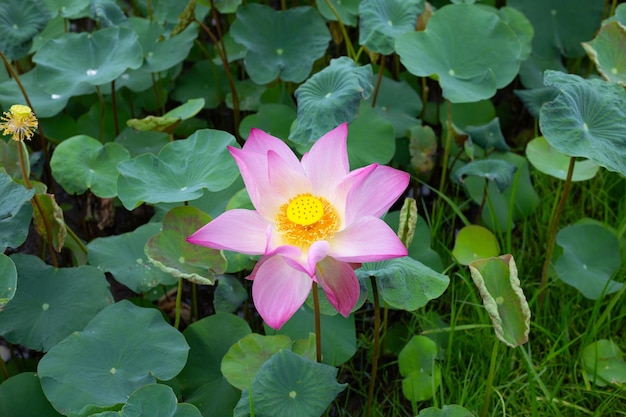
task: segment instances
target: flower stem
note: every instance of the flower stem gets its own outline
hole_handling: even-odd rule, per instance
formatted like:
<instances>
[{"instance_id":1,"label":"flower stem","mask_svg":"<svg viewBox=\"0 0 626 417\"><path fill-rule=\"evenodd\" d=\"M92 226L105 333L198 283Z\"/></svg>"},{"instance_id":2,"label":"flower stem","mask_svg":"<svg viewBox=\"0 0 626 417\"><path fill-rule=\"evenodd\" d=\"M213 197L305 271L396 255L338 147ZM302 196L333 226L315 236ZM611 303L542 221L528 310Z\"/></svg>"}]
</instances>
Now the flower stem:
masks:
<instances>
[{"instance_id":1,"label":"flower stem","mask_svg":"<svg viewBox=\"0 0 626 417\"><path fill-rule=\"evenodd\" d=\"M179 277L175 308L175 322L174 326L177 330L178 329L180 324L181 308L181 303L183 287L183 279Z\"/></svg>"},{"instance_id":2,"label":"flower stem","mask_svg":"<svg viewBox=\"0 0 626 417\"><path fill-rule=\"evenodd\" d=\"M490 362L489 372L486 384L485 397L481 413L481 417L486 417L490 399L495 371L497 360L498 347L500 342L496 339L494 339L494 344L491 357Z\"/></svg>"},{"instance_id":3,"label":"flower stem","mask_svg":"<svg viewBox=\"0 0 626 417\"><path fill-rule=\"evenodd\" d=\"M105 103L104 98L100 89L97 85L95 88L100 105L100 119L99 136L99 140L102 144L103 143L104 137L105 119L106 111L106 107Z\"/></svg>"},{"instance_id":4,"label":"flower stem","mask_svg":"<svg viewBox=\"0 0 626 417\"><path fill-rule=\"evenodd\" d=\"M575 158L571 156L566 179L558 205L552 221L547 243L546 255L542 271L538 302L541 305L545 296L545 291L548 280L548 275L551 263L557 231L561 214L565 205L570 189L575 162Z\"/></svg>"},{"instance_id":5,"label":"flower stem","mask_svg":"<svg viewBox=\"0 0 626 417\"><path fill-rule=\"evenodd\" d=\"M378 75L376 84L372 100L372 108L375 108L378 95L381 83L383 77L384 69L386 58L384 55L380 55L379 73Z\"/></svg>"},{"instance_id":6,"label":"flower stem","mask_svg":"<svg viewBox=\"0 0 626 417\"><path fill-rule=\"evenodd\" d=\"M117 137L120 133L118 116L117 109L117 102L115 85L115 81L114 79L111 83L111 97L113 114L114 122L114 128L115 136Z\"/></svg>"},{"instance_id":7,"label":"flower stem","mask_svg":"<svg viewBox=\"0 0 626 417\"><path fill-rule=\"evenodd\" d=\"M380 338L380 310L379 297L376 279L374 276L370 276L370 278L372 289L372 294L374 301L374 338L372 362L371 374L366 407L366 417L370 417L372 412L372 405L378 365Z\"/></svg>"},{"instance_id":8,"label":"flower stem","mask_svg":"<svg viewBox=\"0 0 626 417\"><path fill-rule=\"evenodd\" d=\"M318 284L315 282L313 282L312 289L313 300L314 306L315 330L316 352L316 362L321 363L322 359L321 336L320 311L318 289Z\"/></svg>"},{"instance_id":9,"label":"flower stem","mask_svg":"<svg viewBox=\"0 0 626 417\"><path fill-rule=\"evenodd\" d=\"M346 44L346 49L348 56L356 62L357 60L357 56L351 41L344 24L343 23L340 16L330 0L325 0L327 5L331 10L337 20L341 30L344 40Z\"/></svg>"},{"instance_id":10,"label":"flower stem","mask_svg":"<svg viewBox=\"0 0 626 417\"><path fill-rule=\"evenodd\" d=\"M9 377L7 369L3 358L0 355L0 370L1 370L5 380L9 379Z\"/></svg>"}]
</instances>

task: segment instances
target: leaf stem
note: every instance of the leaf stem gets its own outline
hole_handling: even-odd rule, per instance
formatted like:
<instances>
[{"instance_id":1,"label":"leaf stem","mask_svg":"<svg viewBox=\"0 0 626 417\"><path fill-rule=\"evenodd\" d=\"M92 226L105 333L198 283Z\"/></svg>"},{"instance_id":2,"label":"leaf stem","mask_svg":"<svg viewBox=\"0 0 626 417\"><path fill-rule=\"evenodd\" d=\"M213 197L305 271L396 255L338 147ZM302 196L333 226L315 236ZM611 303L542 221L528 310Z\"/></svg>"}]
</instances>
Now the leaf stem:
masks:
<instances>
[{"instance_id":1,"label":"leaf stem","mask_svg":"<svg viewBox=\"0 0 626 417\"><path fill-rule=\"evenodd\" d=\"M556 211L552 220L547 243L546 255L543 266L542 271L538 302L541 305L545 296L545 291L548 280L548 275L551 263L557 231L561 214L565 205L570 189L575 162L575 158L571 157L565 182L559 202Z\"/></svg>"},{"instance_id":2,"label":"leaf stem","mask_svg":"<svg viewBox=\"0 0 626 417\"><path fill-rule=\"evenodd\" d=\"M380 341L380 306L378 290L375 276L370 276L370 278L372 289L372 294L374 301L374 338L371 373L366 408L366 417L370 417L372 413L372 405L378 365Z\"/></svg>"},{"instance_id":3,"label":"leaf stem","mask_svg":"<svg viewBox=\"0 0 626 417\"><path fill-rule=\"evenodd\" d=\"M497 355L500 342L494 338L494 344L491 357L490 362L489 372L486 384L485 395L483 406L481 412L481 417L486 417L489 406L490 398L493 385L494 376L497 360Z\"/></svg>"},{"instance_id":4,"label":"leaf stem","mask_svg":"<svg viewBox=\"0 0 626 417\"><path fill-rule=\"evenodd\" d=\"M181 303L183 287L183 278L179 278L178 286L177 291L175 309L175 320L174 327L179 330L181 311Z\"/></svg>"},{"instance_id":5,"label":"leaf stem","mask_svg":"<svg viewBox=\"0 0 626 417\"><path fill-rule=\"evenodd\" d=\"M115 88L115 81L114 79L111 83L111 94L112 106L114 122L114 128L115 136L117 137L120 133L118 116L117 109L116 89Z\"/></svg>"},{"instance_id":6,"label":"leaf stem","mask_svg":"<svg viewBox=\"0 0 626 417\"><path fill-rule=\"evenodd\" d=\"M386 58L384 55L380 55L380 59L379 72L372 100L372 108L375 108L378 95L383 76Z\"/></svg>"},{"instance_id":7,"label":"leaf stem","mask_svg":"<svg viewBox=\"0 0 626 417\"><path fill-rule=\"evenodd\" d=\"M95 88L100 106L100 118L99 139L100 143L103 143L104 137L105 118L106 110L106 106L104 100L104 98L100 89L97 85Z\"/></svg>"},{"instance_id":8,"label":"leaf stem","mask_svg":"<svg viewBox=\"0 0 626 417\"><path fill-rule=\"evenodd\" d=\"M336 9L333 5L330 0L325 0L327 5L331 10L337 20L341 30L344 41L346 44L346 51L349 57L356 62L357 60L357 56L351 41L344 24L343 23L339 14Z\"/></svg>"},{"instance_id":9,"label":"leaf stem","mask_svg":"<svg viewBox=\"0 0 626 417\"><path fill-rule=\"evenodd\" d=\"M313 282L312 289L313 300L314 306L314 318L316 349L316 362L321 363L322 359L321 336L321 322L319 301L318 288L318 284L315 282Z\"/></svg>"}]
</instances>

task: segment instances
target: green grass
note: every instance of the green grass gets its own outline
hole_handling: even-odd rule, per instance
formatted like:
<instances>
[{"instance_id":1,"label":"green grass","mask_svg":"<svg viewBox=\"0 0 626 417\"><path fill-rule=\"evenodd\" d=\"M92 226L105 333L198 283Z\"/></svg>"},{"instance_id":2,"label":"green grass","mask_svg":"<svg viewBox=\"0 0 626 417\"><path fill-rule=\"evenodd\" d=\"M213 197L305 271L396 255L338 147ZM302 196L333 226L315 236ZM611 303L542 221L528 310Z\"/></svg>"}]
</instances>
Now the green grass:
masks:
<instances>
[{"instance_id":1,"label":"green grass","mask_svg":"<svg viewBox=\"0 0 626 417\"><path fill-rule=\"evenodd\" d=\"M515 349L509 348L496 339L487 314L467 268L452 263L450 252L453 244L454 232L450 227L458 218L449 206L432 213L425 213L419 201L420 213L430 221L434 248L441 254L451 280L450 286L443 296L427 305L425 309L410 313L391 312L389 325L395 328L385 341L387 354L381 358L372 415L382 417L413 416L421 409L448 404L462 405L479 416L484 403L492 353L497 343L492 393L486 416L595 416L599 417L626 416L626 390L612 386L598 387L585 378L580 361L582 348L598 339L611 339L626 351L626 289L597 301L585 299L577 290L561 282L552 274L543 304L538 304L538 291L548 226L562 186L560 181L535 172L532 181L542 199L539 207L529 218L518 222L511 239L512 253L516 259L520 279L532 312L530 342ZM440 361L442 382L433 400L412 404L403 397L397 363L397 350L403 345L397 344L395 329L406 327L402 343L410 336L422 334L434 312L446 323L444 332L431 334L442 348ZM560 228L586 217L602 221L617 230L624 230L626 221L626 179L602 169L594 180L574 184L560 222ZM340 380L349 383L349 387L338 398L327 416L366 416L364 407L370 375L372 341L371 310L357 317L359 324L359 352L351 361L341 367ZM447 193L461 206L465 197L455 189ZM622 268L613 278L621 281L626 275L626 268Z\"/></svg>"}]
</instances>

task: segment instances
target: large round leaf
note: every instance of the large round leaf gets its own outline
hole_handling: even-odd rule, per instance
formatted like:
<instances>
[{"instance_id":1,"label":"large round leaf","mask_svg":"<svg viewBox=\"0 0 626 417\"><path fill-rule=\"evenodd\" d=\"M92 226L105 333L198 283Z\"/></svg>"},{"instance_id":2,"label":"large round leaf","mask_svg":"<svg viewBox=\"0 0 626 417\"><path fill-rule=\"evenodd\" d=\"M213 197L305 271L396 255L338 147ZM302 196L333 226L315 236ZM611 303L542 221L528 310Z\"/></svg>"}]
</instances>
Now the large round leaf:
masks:
<instances>
[{"instance_id":1,"label":"large round leaf","mask_svg":"<svg viewBox=\"0 0 626 417\"><path fill-rule=\"evenodd\" d=\"M398 356L398 364L400 373L404 378L402 381L402 390L405 397L411 401L423 401L432 398L441 383L441 373L439 365L435 361L438 351L437 344L426 336L413 336L401 351Z\"/></svg>"},{"instance_id":2,"label":"large round leaf","mask_svg":"<svg viewBox=\"0 0 626 417\"><path fill-rule=\"evenodd\" d=\"M483 178L489 181L493 181L497 186L499 191L502 192L509 187L513 180L514 173L516 172L517 168L516 166L504 160L496 159L484 159L472 161L454 171L453 178L457 181L463 183L466 177L475 176Z\"/></svg>"},{"instance_id":3,"label":"large round leaf","mask_svg":"<svg viewBox=\"0 0 626 417\"><path fill-rule=\"evenodd\" d=\"M468 134L472 142L485 150L491 150L494 148L498 150L506 152L510 150L502 133L500 125L500 121L498 117L496 117L486 124L478 126L469 125L464 128L463 131Z\"/></svg>"},{"instance_id":4,"label":"large round leaf","mask_svg":"<svg viewBox=\"0 0 626 417\"><path fill-rule=\"evenodd\" d=\"M422 124L417 118L423 107L421 99L417 92L405 81L399 82L387 77L383 77L381 82L376 101L376 111L381 115L391 122L394 128L396 138L408 136L408 132L411 127ZM371 96L368 102L374 98Z\"/></svg>"},{"instance_id":5,"label":"large round leaf","mask_svg":"<svg viewBox=\"0 0 626 417\"><path fill-rule=\"evenodd\" d=\"M186 238L211 221L211 217L194 206L181 206L168 211L163 220L163 230L149 239L146 243L144 250L150 262L162 270L177 278L183 278L198 284L213 285L215 281L215 275L225 272L227 264L226 260L219 250L214 249L199 245L195 245L187 242Z\"/></svg>"},{"instance_id":6,"label":"large round leaf","mask_svg":"<svg viewBox=\"0 0 626 417\"><path fill-rule=\"evenodd\" d=\"M43 30L51 17L49 12L41 0L4 0L0 5L0 49L9 60L17 60L27 55L32 45L33 38Z\"/></svg>"},{"instance_id":7,"label":"large round leaf","mask_svg":"<svg viewBox=\"0 0 626 417\"><path fill-rule=\"evenodd\" d=\"M103 145L97 140L91 137L83 135L78 135L64 141L57 146L50 162L51 169L54 177L69 194L83 194L88 188L97 196L103 198L111 198L117 196L117 178L119 174L117 170L117 164L130 158L129 152L122 146L116 143L110 142Z\"/></svg>"},{"instance_id":8,"label":"large round leaf","mask_svg":"<svg viewBox=\"0 0 626 417\"><path fill-rule=\"evenodd\" d=\"M425 31L409 33L399 36L396 41L396 50L409 72L419 76L435 76L441 85L444 97L453 102L471 102L493 97L497 89L508 85L518 73L522 49L519 39L511 27L502 21L495 10L464 4L447 5L435 12L429 21Z\"/></svg>"},{"instance_id":9,"label":"large round leaf","mask_svg":"<svg viewBox=\"0 0 626 417\"><path fill-rule=\"evenodd\" d=\"M247 138L250 132L253 127L260 129L269 134L284 140L288 139L290 131L290 127L296 118L296 111L292 107L285 104L277 103L265 103L260 106L257 113L246 116L242 121L239 127L239 132L242 137Z\"/></svg>"},{"instance_id":10,"label":"large round leaf","mask_svg":"<svg viewBox=\"0 0 626 417\"><path fill-rule=\"evenodd\" d=\"M60 91L72 91L81 83L97 86L114 81L128 69L138 69L142 63L142 48L138 41L137 36L132 30L121 27L110 27L91 33L66 33L61 37L51 40L33 56L33 61L37 63L36 72L37 80L44 90L54 94Z\"/></svg>"},{"instance_id":11,"label":"large round leaf","mask_svg":"<svg viewBox=\"0 0 626 417\"><path fill-rule=\"evenodd\" d=\"M605 386L609 384L614 384L619 387L626 383L626 363L624 356L617 343L610 340L601 339L587 346L582 350L581 360L584 370L588 374L590 379L598 386Z\"/></svg>"},{"instance_id":12,"label":"large round leaf","mask_svg":"<svg viewBox=\"0 0 626 417\"><path fill-rule=\"evenodd\" d=\"M14 263L9 257L1 253L0 254L0 312L2 312L7 303L14 297L16 291L17 281L17 271Z\"/></svg>"},{"instance_id":13,"label":"large round leaf","mask_svg":"<svg viewBox=\"0 0 626 417\"><path fill-rule=\"evenodd\" d=\"M567 179L567 174L569 166L570 158L555 149L546 141L544 137L540 136L528 142L526 149L526 155L529 161L535 168L544 173L563 180ZM575 161L571 182L584 181L595 177L599 169L598 165L589 160Z\"/></svg>"},{"instance_id":14,"label":"large round leaf","mask_svg":"<svg viewBox=\"0 0 626 417\"><path fill-rule=\"evenodd\" d=\"M591 41L582 44L587 53L594 61L599 71L605 79L611 82L616 82L624 86L626 85L626 28L617 22L610 22L602 26L597 36Z\"/></svg>"},{"instance_id":15,"label":"large round leaf","mask_svg":"<svg viewBox=\"0 0 626 417\"><path fill-rule=\"evenodd\" d=\"M171 387L163 384L149 384L143 386L132 393L125 404L119 412L108 412L91 415L95 417L189 417L202 417L199 410L193 404L183 403L178 404L176 395Z\"/></svg>"},{"instance_id":16,"label":"large round leaf","mask_svg":"<svg viewBox=\"0 0 626 417\"><path fill-rule=\"evenodd\" d=\"M468 265L472 262L480 259L498 256L500 252L499 244L494 234L488 229L479 225L469 225L461 229L457 234L452 252L452 254L457 261L463 265Z\"/></svg>"},{"instance_id":17,"label":"large round leaf","mask_svg":"<svg viewBox=\"0 0 626 417\"><path fill-rule=\"evenodd\" d=\"M41 386L38 376L32 372L24 372L10 378L0 385L0 416L4 417L19 416L60 417L61 415L51 405L44 395Z\"/></svg>"},{"instance_id":18,"label":"large round leaf","mask_svg":"<svg viewBox=\"0 0 626 417\"><path fill-rule=\"evenodd\" d=\"M357 17L359 13L359 4L362 0L328 0L337 13L342 23L347 26L357 26ZM316 0L317 9L324 18L331 21L338 21L333 11L325 0Z\"/></svg>"},{"instance_id":19,"label":"large round leaf","mask_svg":"<svg viewBox=\"0 0 626 417\"><path fill-rule=\"evenodd\" d=\"M137 293L146 292L160 284L169 285L178 282L175 278L150 264L144 251L144 247L149 238L161 231L161 224L153 222L141 226L131 232L118 235L94 239L88 245L88 253L89 263L104 271L111 273L115 279Z\"/></svg>"},{"instance_id":20,"label":"large round leaf","mask_svg":"<svg viewBox=\"0 0 626 417\"><path fill-rule=\"evenodd\" d=\"M306 6L292 8L282 11L276 11L270 7L258 4L249 4L237 9L237 19L233 22L230 32L235 41L245 46L247 51L244 61L247 73L256 84L266 84L278 78L284 81L290 81L298 83L304 81L311 71L314 61L324 55L331 37L324 21L314 8Z\"/></svg>"},{"instance_id":21,"label":"large round leaf","mask_svg":"<svg viewBox=\"0 0 626 417\"><path fill-rule=\"evenodd\" d=\"M250 392L246 388L242 393L241 398L234 411L234 417L250 417L250 399L254 408L255 415L262 416L300 417L318 416L323 414L338 393L344 390L347 384L339 384L336 379L338 370L331 366L311 361L289 350L281 350L264 363L250 386Z\"/></svg>"},{"instance_id":22,"label":"large round leaf","mask_svg":"<svg viewBox=\"0 0 626 417\"><path fill-rule=\"evenodd\" d=\"M494 329L499 340L511 347L517 347L527 342L530 329L530 322L531 312L521 287L514 258L510 255L503 255L499 257L493 257L474 261L469 264L472 278L480 293L485 307L492 321Z\"/></svg>"},{"instance_id":23,"label":"large round leaf","mask_svg":"<svg viewBox=\"0 0 626 417\"><path fill-rule=\"evenodd\" d=\"M21 254L16 254L11 257L15 264L18 272L18 286L14 298L0 315L0 334L10 342L20 344L35 350L47 351L73 332L80 330L101 310L113 302L113 298L109 290L109 286L103 273L93 266L83 266L75 268L53 268L34 256Z\"/></svg>"},{"instance_id":24,"label":"large round leaf","mask_svg":"<svg viewBox=\"0 0 626 417\"><path fill-rule=\"evenodd\" d=\"M188 402L196 405L205 416L223 416L232 415L232 411L240 396L239 391L229 384L220 371L222 359L232 345L242 338L251 333L250 327L243 319L231 314L217 313L193 323L185 330L184 335L190 347L190 351L188 361L178 378L183 394Z\"/></svg>"},{"instance_id":25,"label":"large round leaf","mask_svg":"<svg viewBox=\"0 0 626 417\"><path fill-rule=\"evenodd\" d=\"M353 169L375 163L386 164L391 160L395 152L396 141L393 126L389 121L379 114L366 102L362 100L359 115L350 125L348 134L347 147L350 165Z\"/></svg>"},{"instance_id":26,"label":"large round leaf","mask_svg":"<svg viewBox=\"0 0 626 417\"><path fill-rule=\"evenodd\" d=\"M226 132L206 129L198 131L187 139L172 142L162 148L158 155L144 154L119 164L118 193L120 199L126 208L133 209L140 203L179 202L194 200L202 196L203 190L218 191L227 187L238 177L238 171L235 163L227 150L227 146L237 146L234 137Z\"/></svg>"},{"instance_id":27,"label":"large round leaf","mask_svg":"<svg viewBox=\"0 0 626 417\"><path fill-rule=\"evenodd\" d=\"M584 157L609 170L626 175L626 137L623 133L626 129L626 92L622 86L597 79L587 80L577 76L554 71L545 71L545 84L559 89L559 95L552 101L545 104L540 110L540 128L547 141L556 149L566 155Z\"/></svg>"},{"instance_id":28,"label":"large round leaf","mask_svg":"<svg viewBox=\"0 0 626 417\"><path fill-rule=\"evenodd\" d=\"M88 324L82 332L74 332L48 352L39 363L38 370L44 392L46 396L57 410L67 413L80 410L88 406L106 407L125 402L134 391L144 385L156 382L156 378L167 380L177 375L185 364L189 348L182 334L166 323L158 310L137 307L128 301L124 300L104 309Z\"/></svg>"},{"instance_id":29,"label":"large round leaf","mask_svg":"<svg viewBox=\"0 0 626 417\"><path fill-rule=\"evenodd\" d=\"M371 82L372 71L370 65L359 67L350 59L346 57L342 57L331 60L330 65L311 77L294 92L298 103L298 114L296 127L290 136L291 140L300 145L310 145L325 133L342 123L351 121L357 116L360 104L363 99L368 97L373 89Z\"/></svg>"},{"instance_id":30,"label":"large round leaf","mask_svg":"<svg viewBox=\"0 0 626 417\"><path fill-rule=\"evenodd\" d=\"M359 6L360 23L359 38L359 43L368 48L368 50L385 55L391 55L394 51L394 43L396 38L400 35L409 32L414 32L416 27L417 17L424 9L424 0L363 0Z\"/></svg>"},{"instance_id":31,"label":"large round leaf","mask_svg":"<svg viewBox=\"0 0 626 417\"><path fill-rule=\"evenodd\" d=\"M610 294L619 290L624 284L611 280L611 277L620 266L621 262L619 242L616 236L610 231L604 227L596 224L578 224L568 226L560 230L557 235L557 244L563 249L563 253L556 261L554 266L559 279L577 289L587 298L595 300L606 294Z\"/></svg>"},{"instance_id":32,"label":"large round leaf","mask_svg":"<svg viewBox=\"0 0 626 417\"><path fill-rule=\"evenodd\" d=\"M33 209L29 201L35 193L34 189L28 189L14 182L8 174L0 172L0 205L0 253L3 253L8 247L17 248L25 241L28 234L30 222L33 214Z\"/></svg>"}]
</instances>

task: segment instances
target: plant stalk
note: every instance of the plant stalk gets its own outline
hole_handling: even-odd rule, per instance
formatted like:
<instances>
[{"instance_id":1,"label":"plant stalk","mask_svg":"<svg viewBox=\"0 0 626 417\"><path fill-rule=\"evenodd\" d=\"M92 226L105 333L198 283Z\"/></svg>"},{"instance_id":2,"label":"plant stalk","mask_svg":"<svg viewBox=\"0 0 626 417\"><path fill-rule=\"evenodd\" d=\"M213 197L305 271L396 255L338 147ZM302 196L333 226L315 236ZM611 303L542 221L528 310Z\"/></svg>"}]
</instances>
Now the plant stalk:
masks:
<instances>
[{"instance_id":1,"label":"plant stalk","mask_svg":"<svg viewBox=\"0 0 626 417\"><path fill-rule=\"evenodd\" d=\"M379 72L372 100L372 108L375 108L378 95L383 76L386 58L384 55L380 55L380 59Z\"/></svg>"},{"instance_id":2,"label":"plant stalk","mask_svg":"<svg viewBox=\"0 0 626 417\"><path fill-rule=\"evenodd\" d=\"M380 307L378 290L375 276L370 276L370 278L372 289L372 294L374 301L374 338L371 373L366 406L366 417L370 417L372 413L372 406L378 365L380 341Z\"/></svg>"},{"instance_id":3,"label":"plant stalk","mask_svg":"<svg viewBox=\"0 0 626 417\"><path fill-rule=\"evenodd\" d=\"M317 282L313 282L312 289L314 308L314 324L315 328L316 354L316 362L321 363L322 359L321 336L321 321L319 301L318 286Z\"/></svg>"},{"instance_id":4,"label":"plant stalk","mask_svg":"<svg viewBox=\"0 0 626 417\"><path fill-rule=\"evenodd\" d=\"M487 382L485 393L485 398L481 412L481 417L486 417L489 406L490 399L493 383L495 371L497 360L499 343L501 343L496 339L494 339L494 344L491 357L490 362L489 372Z\"/></svg>"},{"instance_id":5,"label":"plant stalk","mask_svg":"<svg viewBox=\"0 0 626 417\"><path fill-rule=\"evenodd\" d=\"M178 286L177 291L175 307L175 322L174 327L179 330L181 311L181 303L183 287L183 279L179 278Z\"/></svg>"}]
</instances>

